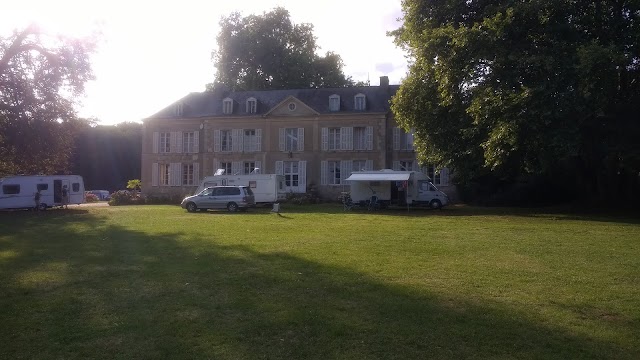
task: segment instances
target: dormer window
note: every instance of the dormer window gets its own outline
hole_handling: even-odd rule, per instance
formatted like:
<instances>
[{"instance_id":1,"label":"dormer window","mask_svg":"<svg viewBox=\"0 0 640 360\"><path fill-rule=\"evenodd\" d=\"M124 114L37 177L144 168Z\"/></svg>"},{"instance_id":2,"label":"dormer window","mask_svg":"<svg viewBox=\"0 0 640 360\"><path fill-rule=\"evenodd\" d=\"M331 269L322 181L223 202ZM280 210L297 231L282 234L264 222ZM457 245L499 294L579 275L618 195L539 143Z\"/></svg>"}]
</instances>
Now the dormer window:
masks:
<instances>
[{"instance_id":1,"label":"dormer window","mask_svg":"<svg viewBox=\"0 0 640 360\"><path fill-rule=\"evenodd\" d=\"M183 114L183 103L178 103L174 105L174 115L178 117L182 116Z\"/></svg>"},{"instance_id":2,"label":"dormer window","mask_svg":"<svg viewBox=\"0 0 640 360\"><path fill-rule=\"evenodd\" d=\"M362 111L366 110L366 98L364 94L357 94L354 98L354 109L357 111Z\"/></svg>"},{"instance_id":3,"label":"dormer window","mask_svg":"<svg viewBox=\"0 0 640 360\"><path fill-rule=\"evenodd\" d=\"M229 98L225 98L223 101L223 113L226 114L232 114L233 112L233 100Z\"/></svg>"},{"instance_id":4,"label":"dormer window","mask_svg":"<svg viewBox=\"0 0 640 360\"><path fill-rule=\"evenodd\" d=\"M257 101L255 98L251 97L252 98L247 99L246 104L246 112L251 114L255 114L257 111Z\"/></svg>"},{"instance_id":5,"label":"dormer window","mask_svg":"<svg viewBox=\"0 0 640 360\"><path fill-rule=\"evenodd\" d=\"M339 111L340 109L340 96L336 94L329 96L329 110L332 111Z\"/></svg>"}]
</instances>

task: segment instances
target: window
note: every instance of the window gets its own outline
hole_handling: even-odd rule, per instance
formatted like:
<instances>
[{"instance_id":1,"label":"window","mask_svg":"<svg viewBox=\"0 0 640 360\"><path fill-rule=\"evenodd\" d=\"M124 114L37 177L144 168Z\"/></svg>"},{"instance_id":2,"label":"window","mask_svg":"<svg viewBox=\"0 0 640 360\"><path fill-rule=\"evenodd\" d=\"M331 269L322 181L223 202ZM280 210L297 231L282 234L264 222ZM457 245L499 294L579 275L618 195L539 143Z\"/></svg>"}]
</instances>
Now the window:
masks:
<instances>
[{"instance_id":1,"label":"window","mask_svg":"<svg viewBox=\"0 0 640 360\"><path fill-rule=\"evenodd\" d=\"M423 172L431 179L432 183L436 184L437 185L441 185L441 173L440 171L436 169L434 165L428 165L424 167L423 168Z\"/></svg>"},{"instance_id":2,"label":"window","mask_svg":"<svg viewBox=\"0 0 640 360\"><path fill-rule=\"evenodd\" d=\"M329 137L328 142L328 150L340 150L341 148L341 128L329 128L328 133Z\"/></svg>"},{"instance_id":3,"label":"window","mask_svg":"<svg viewBox=\"0 0 640 360\"><path fill-rule=\"evenodd\" d=\"M256 163L254 162L244 162L244 174L250 174L254 171L256 167Z\"/></svg>"},{"instance_id":4,"label":"window","mask_svg":"<svg viewBox=\"0 0 640 360\"><path fill-rule=\"evenodd\" d=\"M183 136L182 142L183 146L183 153L193 153L197 152L195 148L195 133L193 132L185 132L181 135Z\"/></svg>"},{"instance_id":5,"label":"window","mask_svg":"<svg viewBox=\"0 0 640 360\"><path fill-rule=\"evenodd\" d=\"M232 114L233 110L233 100L229 98L227 98L223 100L223 113L226 114Z\"/></svg>"},{"instance_id":6,"label":"window","mask_svg":"<svg viewBox=\"0 0 640 360\"><path fill-rule=\"evenodd\" d=\"M294 111L296 108L296 104L294 103L290 103L288 104L288 108L290 111Z\"/></svg>"},{"instance_id":7,"label":"window","mask_svg":"<svg viewBox=\"0 0 640 360\"><path fill-rule=\"evenodd\" d=\"M72 183L71 189L73 193L78 192L79 192L80 188L80 184L78 183Z\"/></svg>"},{"instance_id":8,"label":"window","mask_svg":"<svg viewBox=\"0 0 640 360\"><path fill-rule=\"evenodd\" d=\"M354 127L353 130L353 142L354 150L367 150L366 131L366 127Z\"/></svg>"},{"instance_id":9,"label":"window","mask_svg":"<svg viewBox=\"0 0 640 360\"><path fill-rule=\"evenodd\" d=\"M169 153L171 150L171 133L169 132L161 132L160 135L160 153Z\"/></svg>"},{"instance_id":10,"label":"window","mask_svg":"<svg viewBox=\"0 0 640 360\"><path fill-rule=\"evenodd\" d=\"M256 133L256 129L245 129L244 132L244 137L243 142L244 152L252 152L259 151L258 146L257 136Z\"/></svg>"},{"instance_id":11,"label":"window","mask_svg":"<svg viewBox=\"0 0 640 360\"><path fill-rule=\"evenodd\" d=\"M283 170L285 181L285 186L288 188L295 187L299 187L299 170L298 161L285 161L283 165Z\"/></svg>"},{"instance_id":12,"label":"window","mask_svg":"<svg viewBox=\"0 0 640 360\"><path fill-rule=\"evenodd\" d=\"M340 109L340 96L334 94L329 97L329 110L332 111L339 111Z\"/></svg>"},{"instance_id":13,"label":"window","mask_svg":"<svg viewBox=\"0 0 640 360\"><path fill-rule=\"evenodd\" d=\"M340 165L341 167L340 161L328 161L328 184L331 185L340 185L341 183L341 170Z\"/></svg>"},{"instance_id":14,"label":"window","mask_svg":"<svg viewBox=\"0 0 640 360\"><path fill-rule=\"evenodd\" d=\"M221 151L226 152L231 152L232 150L232 131L230 130L221 130L220 132L221 144Z\"/></svg>"},{"instance_id":15,"label":"window","mask_svg":"<svg viewBox=\"0 0 640 360\"><path fill-rule=\"evenodd\" d=\"M254 98L248 98L246 104L246 112L248 113L255 114L257 111L257 100Z\"/></svg>"},{"instance_id":16,"label":"window","mask_svg":"<svg viewBox=\"0 0 640 360\"><path fill-rule=\"evenodd\" d=\"M48 190L48 184L37 184L37 190L41 191L45 191Z\"/></svg>"},{"instance_id":17,"label":"window","mask_svg":"<svg viewBox=\"0 0 640 360\"><path fill-rule=\"evenodd\" d=\"M182 185L195 185L194 182L194 168L193 164L183 164L182 167Z\"/></svg>"},{"instance_id":18,"label":"window","mask_svg":"<svg viewBox=\"0 0 640 360\"><path fill-rule=\"evenodd\" d=\"M404 131L404 129L397 127L393 127L393 149L403 151L413 151L413 128L408 133Z\"/></svg>"},{"instance_id":19,"label":"window","mask_svg":"<svg viewBox=\"0 0 640 360\"><path fill-rule=\"evenodd\" d=\"M359 94L355 96L354 101L354 109L357 111L362 111L366 110L366 98L364 94Z\"/></svg>"},{"instance_id":20,"label":"window","mask_svg":"<svg viewBox=\"0 0 640 360\"><path fill-rule=\"evenodd\" d=\"M163 186L169 186L170 182L170 165L168 164L159 164L160 180L160 185Z\"/></svg>"},{"instance_id":21,"label":"window","mask_svg":"<svg viewBox=\"0 0 640 360\"><path fill-rule=\"evenodd\" d=\"M298 129L296 128L286 128L285 131L285 151L297 151L298 147Z\"/></svg>"},{"instance_id":22,"label":"window","mask_svg":"<svg viewBox=\"0 0 640 360\"><path fill-rule=\"evenodd\" d=\"M353 160L352 163L352 171L363 171L367 170L367 160Z\"/></svg>"},{"instance_id":23,"label":"window","mask_svg":"<svg viewBox=\"0 0 640 360\"><path fill-rule=\"evenodd\" d=\"M233 174L232 169L232 162L221 162L220 164L220 168L224 170L224 174Z\"/></svg>"},{"instance_id":24,"label":"window","mask_svg":"<svg viewBox=\"0 0 640 360\"><path fill-rule=\"evenodd\" d=\"M20 185L16 185L18 184L14 185L3 185L3 194L11 195L12 194L19 194L20 192Z\"/></svg>"},{"instance_id":25,"label":"window","mask_svg":"<svg viewBox=\"0 0 640 360\"><path fill-rule=\"evenodd\" d=\"M177 117L179 117L183 115L183 103L179 103L174 105L174 115Z\"/></svg>"},{"instance_id":26,"label":"window","mask_svg":"<svg viewBox=\"0 0 640 360\"><path fill-rule=\"evenodd\" d=\"M399 161L399 170L402 171L414 171L413 166L414 162L412 161Z\"/></svg>"}]
</instances>

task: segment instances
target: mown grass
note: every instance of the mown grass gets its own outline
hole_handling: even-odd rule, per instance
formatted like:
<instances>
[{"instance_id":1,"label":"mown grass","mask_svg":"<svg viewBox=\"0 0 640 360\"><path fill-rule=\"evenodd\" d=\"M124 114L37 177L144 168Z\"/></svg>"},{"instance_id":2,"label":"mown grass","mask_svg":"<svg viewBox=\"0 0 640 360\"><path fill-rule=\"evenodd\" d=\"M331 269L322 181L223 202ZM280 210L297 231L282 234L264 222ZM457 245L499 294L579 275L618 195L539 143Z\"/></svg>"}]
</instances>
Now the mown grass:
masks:
<instances>
[{"instance_id":1,"label":"mown grass","mask_svg":"<svg viewBox=\"0 0 640 360\"><path fill-rule=\"evenodd\" d=\"M344 212L334 204L308 207L285 207L280 216L262 208L241 215L216 212L190 214L175 206L91 207L46 212L39 216L29 212L0 212L0 359L130 359L134 358L299 359L551 358L640 359L640 219L622 216L573 215L556 211L455 207L441 211Z\"/></svg>"}]
</instances>

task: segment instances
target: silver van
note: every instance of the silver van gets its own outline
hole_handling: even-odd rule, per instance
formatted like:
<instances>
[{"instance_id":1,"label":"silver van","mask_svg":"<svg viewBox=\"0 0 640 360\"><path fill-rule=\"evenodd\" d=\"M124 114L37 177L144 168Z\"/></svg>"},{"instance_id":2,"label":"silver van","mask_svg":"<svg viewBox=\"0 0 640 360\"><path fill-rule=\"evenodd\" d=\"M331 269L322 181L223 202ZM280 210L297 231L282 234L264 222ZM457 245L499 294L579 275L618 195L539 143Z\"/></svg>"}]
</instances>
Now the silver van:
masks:
<instances>
[{"instance_id":1,"label":"silver van","mask_svg":"<svg viewBox=\"0 0 640 360\"><path fill-rule=\"evenodd\" d=\"M245 211L250 207L255 207L255 198L251 188L244 186L216 186L206 188L196 195L186 197L182 202L180 206L190 212L194 212L199 210L218 209L226 209L231 212L235 212L239 210Z\"/></svg>"}]
</instances>

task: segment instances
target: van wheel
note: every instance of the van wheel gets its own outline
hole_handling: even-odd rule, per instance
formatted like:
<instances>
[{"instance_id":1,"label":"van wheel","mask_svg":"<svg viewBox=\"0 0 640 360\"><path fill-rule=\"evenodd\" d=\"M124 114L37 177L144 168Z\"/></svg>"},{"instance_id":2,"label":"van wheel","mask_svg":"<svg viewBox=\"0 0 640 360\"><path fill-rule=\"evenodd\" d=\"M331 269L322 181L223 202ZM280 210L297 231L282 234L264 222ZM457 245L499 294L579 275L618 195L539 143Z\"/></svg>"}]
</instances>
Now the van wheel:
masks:
<instances>
[{"instance_id":1,"label":"van wheel","mask_svg":"<svg viewBox=\"0 0 640 360\"><path fill-rule=\"evenodd\" d=\"M191 202L189 202L186 207L187 211L190 212L196 212L198 209L195 203Z\"/></svg>"},{"instance_id":2,"label":"van wheel","mask_svg":"<svg viewBox=\"0 0 640 360\"><path fill-rule=\"evenodd\" d=\"M440 200L436 199L435 199L430 202L430 208L435 209L440 209L442 208L442 204Z\"/></svg>"},{"instance_id":3,"label":"van wheel","mask_svg":"<svg viewBox=\"0 0 640 360\"><path fill-rule=\"evenodd\" d=\"M228 211L230 212L234 212L238 211L238 205L234 202L230 202L227 206Z\"/></svg>"},{"instance_id":4,"label":"van wheel","mask_svg":"<svg viewBox=\"0 0 640 360\"><path fill-rule=\"evenodd\" d=\"M40 203L39 208L40 211L44 211L47 210L47 206L46 203Z\"/></svg>"}]
</instances>

